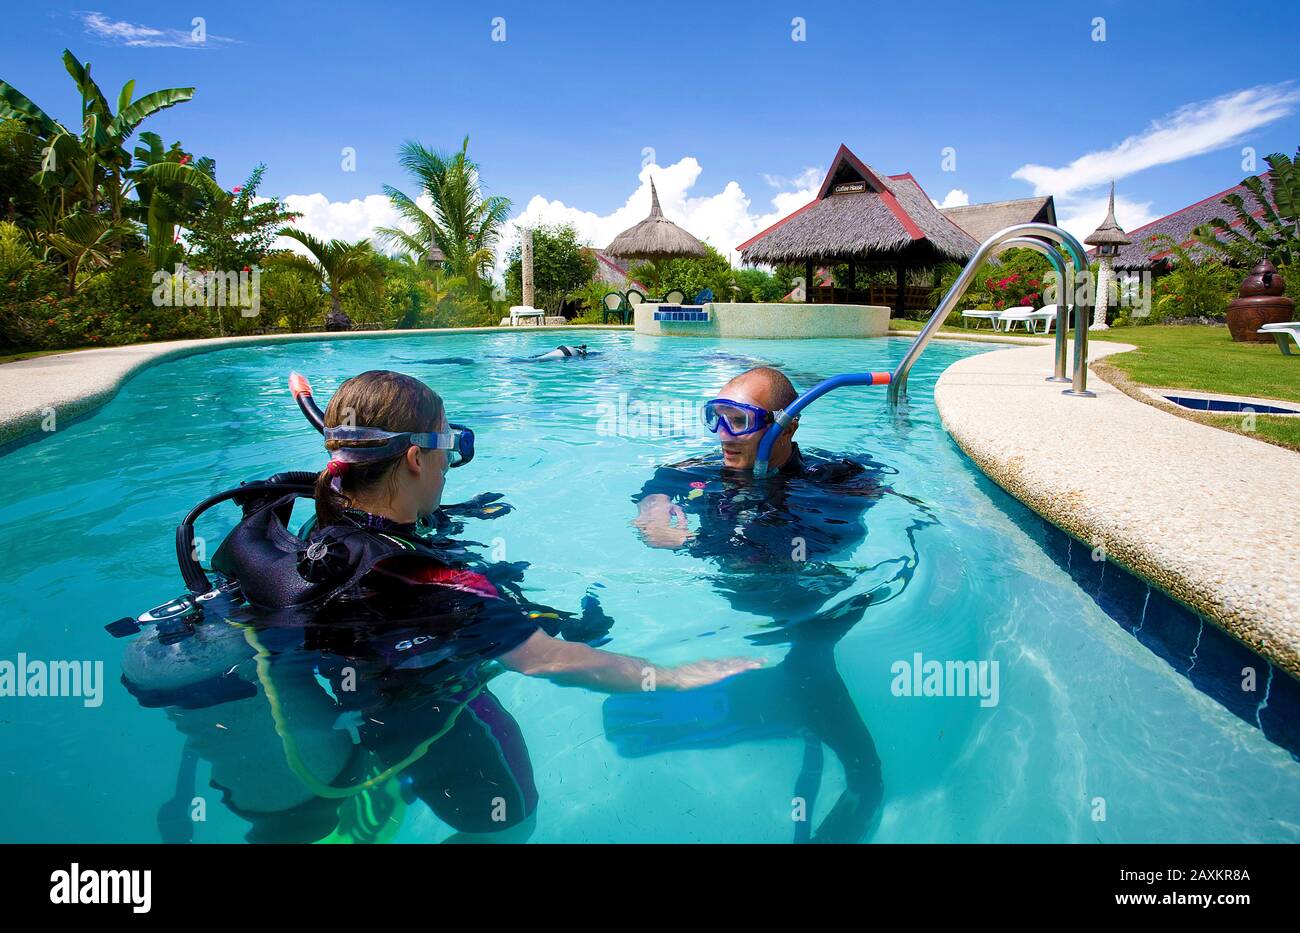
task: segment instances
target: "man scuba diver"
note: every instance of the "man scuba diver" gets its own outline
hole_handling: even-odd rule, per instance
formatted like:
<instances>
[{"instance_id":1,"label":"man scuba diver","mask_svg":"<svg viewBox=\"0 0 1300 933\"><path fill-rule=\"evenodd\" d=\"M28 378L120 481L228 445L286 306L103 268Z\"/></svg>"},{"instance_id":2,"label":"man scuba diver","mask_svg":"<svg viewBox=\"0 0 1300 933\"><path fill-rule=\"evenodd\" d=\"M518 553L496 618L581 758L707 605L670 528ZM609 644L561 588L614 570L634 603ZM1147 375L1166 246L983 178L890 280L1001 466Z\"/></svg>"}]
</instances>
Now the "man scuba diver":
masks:
<instances>
[{"instance_id":1,"label":"man scuba diver","mask_svg":"<svg viewBox=\"0 0 1300 933\"><path fill-rule=\"evenodd\" d=\"M177 555L189 593L136 619L123 619L108 628L119 636L150 628L130 646L123 661L124 681L145 705L164 706L190 739L190 751L212 761L213 778L232 810L253 823L250 841L315 840L337 831L341 805L398 779L465 839L518 838L531 832L537 799L527 749L517 724L486 685L502 669L604 692L687 689L713 683L761 663L740 657L665 667L548 635L573 620L580 630L600 629L601 614L589 604L580 619L530 603L518 591L515 568L497 577L455 542L426 528L449 528L454 519L437 516L448 472L473 460L474 432L448 420L441 397L417 380L391 371L369 371L345 382L321 413L301 376L290 383L303 413L324 433L330 461L320 474L283 473L211 497L192 510L177 530ZM243 517L213 556L214 586L194 555L194 522L208 508L230 499L243 508ZM296 534L288 528L297 500L314 500L315 519ZM469 514L494 505L481 497Z\"/></svg>"},{"instance_id":2,"label":"man scuba diver","mask_svg":"<svg viewBox=\"0 0 1300 933\"><path fill-rule=\"evenodd\" d=\"M719 437L721 457L697 457L660 469L635 498L638 511L632 523L648 547L681 550L715 565L714 586L735 608L770 619L767 630L750 638L761 643L789 642L791 648L781 665L741 675L715 687L683 697L611 697L605 704L605 732L622 754L634 757L675 748L720 746L777 735L806 737L804 769L795 795L806 800L810 818L820 776L823 743L831 748L843 766L848 787L813 835L806 823L796 825L796 841L859 842L878 813L883 793L881 765L873 740L835 666L834 646L872 605L898 594L916 567L911 562L884 585L819 610L858 579L828 561L829 556L854 549L865 537L862 515L889 490L882 480L883 468L804 453L794 441L797 419L778 437L769 457L775 475L764 479L753 475L760 440L778 412L794 402L798 394L782 372L759 366L731 380L702 409L706 427Z\"/></svg>"},{"instance_id":3,"label":"man scuba diver","mask_svg":"<svg viewBox=\"0 0 1300 933\"><path fill-rule=\"evenodd\" d=\"M601 355L598 351L589 351L584 343L583 345L573 346L562 345L550 351L520 360L536 362L569 359L584 359Z\"/></svg>"}]
</instances>

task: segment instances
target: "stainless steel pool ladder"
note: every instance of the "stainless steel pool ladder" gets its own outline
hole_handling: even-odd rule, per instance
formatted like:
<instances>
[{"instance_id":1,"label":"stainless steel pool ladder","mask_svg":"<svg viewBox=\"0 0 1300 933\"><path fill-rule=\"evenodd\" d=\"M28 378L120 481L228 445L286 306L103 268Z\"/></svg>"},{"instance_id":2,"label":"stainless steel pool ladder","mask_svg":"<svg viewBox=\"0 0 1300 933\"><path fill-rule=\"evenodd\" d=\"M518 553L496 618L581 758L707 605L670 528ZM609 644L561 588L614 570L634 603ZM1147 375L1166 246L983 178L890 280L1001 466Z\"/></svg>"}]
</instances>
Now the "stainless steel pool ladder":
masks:
<instances>
[{"instance_id":1,"label":"stainless steel pool ladder","mask_svg":"<svg viewBox=\"0 0 1300 933\"><path fill-rule=\"evenodd\" d=\"M908 375L916 360L968 290L979 267L987 260L1013 247L1034 249L1049 259L1058 277L1059 291L1057 306L1054 374L1047 381L1073 383L1061 394L1077 397L1096 397L1086 388L1088 359L1087 328L1091 321L1091 287L1079 289L1075 280L1081 270L1086 273L1088 265L1084 248L1075 237L1059 227L1043 223L1025 223L1006 228L988 238L976 251L942 299L892 374L888 390L889 405L894 408L905 395ZM1071 308L1075 317L1074 356L1072 378L1066 378L1068 321ZM1064 247L1069 256L1069 264L1051 244L1039 238L1050 239Z\"/></svg>"}]
</instances>

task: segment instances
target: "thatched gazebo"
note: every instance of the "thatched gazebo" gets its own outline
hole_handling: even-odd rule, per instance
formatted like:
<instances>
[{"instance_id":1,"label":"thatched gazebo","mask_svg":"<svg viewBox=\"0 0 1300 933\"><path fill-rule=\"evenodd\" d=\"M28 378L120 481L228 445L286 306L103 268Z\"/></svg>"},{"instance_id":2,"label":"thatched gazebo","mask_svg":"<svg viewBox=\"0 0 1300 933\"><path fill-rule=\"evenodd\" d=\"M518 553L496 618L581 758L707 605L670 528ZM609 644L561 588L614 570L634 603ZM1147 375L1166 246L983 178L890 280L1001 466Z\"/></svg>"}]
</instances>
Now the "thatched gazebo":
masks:
<instances>
[{"instance_id":1,"label":"thatched gazebo","mask_svg":"<svg viewBox=\"0 0 1300 933\"><path fill-rule=\"evenodd\" d=\"M648 260L654 262L664 259L688 257L703 257L708 255L708 249L702 241L663 216L653 178L650 181L652 200L651 211L647 218L616 236L603 252L620 258Z\"/></svg>"},{"instance_id":2,"label":"thatched gazebo","mask_svg":"<svg viewBox=\"0 0 1300 933\"><path fill-rule=\"evenodd\" d=\"M896 310L928 308L928 289L919 289L912 302L907 301L906 277L909 270L931 268L944 261L966 261L979 246L972 237L939 211L910 174L881 176L860 160L842 144L814 200L737 247L745 264L801 263L805 266L806 301L826 303L871 303L868 291L856 289L856 270L892 268L896 276L892 304ZM848 278L842 287L812 287L814 266L848 264Z\"/></svg>"}]
</instances>

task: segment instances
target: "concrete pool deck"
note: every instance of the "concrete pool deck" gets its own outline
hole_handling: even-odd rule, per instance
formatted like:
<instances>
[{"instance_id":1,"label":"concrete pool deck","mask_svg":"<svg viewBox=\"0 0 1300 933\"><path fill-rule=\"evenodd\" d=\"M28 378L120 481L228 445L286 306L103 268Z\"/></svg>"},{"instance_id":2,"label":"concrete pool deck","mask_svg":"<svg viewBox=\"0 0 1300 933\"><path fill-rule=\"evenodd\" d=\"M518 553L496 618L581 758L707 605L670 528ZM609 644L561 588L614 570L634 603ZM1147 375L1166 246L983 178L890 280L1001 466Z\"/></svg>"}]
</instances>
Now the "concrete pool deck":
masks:
<instances>
[{"instance_id":1,"label":"concrete pool deck","mask_svg":"<svg viewBox=\"0 0 1300 933\"><path fill-rule=\"evenodd\" d=\"M1096 399L1065 397L1061 385L1044 381L1054 361L1051 346L1008 349L963 359L948 367L936 383L935 400L944 425L959 446L992 479L1045 518L1153 582L1292 674L1300 676L1300 536L1295 510L1287 506L1278 491L1300 489L1300 455L1274 445L1184 419L1129 397L1092 373L1088 381ZM1132 349L1129 345L1095 342L1090 345L1092 359Z\"/></svg>"}]
</instances>

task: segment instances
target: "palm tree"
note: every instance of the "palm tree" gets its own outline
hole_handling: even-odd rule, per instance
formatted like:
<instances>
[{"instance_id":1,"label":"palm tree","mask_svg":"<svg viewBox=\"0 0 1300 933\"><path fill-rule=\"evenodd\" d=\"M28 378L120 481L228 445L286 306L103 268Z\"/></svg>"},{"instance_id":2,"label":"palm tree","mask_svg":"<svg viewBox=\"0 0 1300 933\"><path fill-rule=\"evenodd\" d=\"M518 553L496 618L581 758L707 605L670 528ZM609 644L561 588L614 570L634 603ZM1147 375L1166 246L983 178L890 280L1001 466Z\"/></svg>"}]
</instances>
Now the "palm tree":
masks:
<instances>
[{"instance_id":1,"label":"palm tree","mask_svg":"<svg viewBox=\"0 0 1300 933\"><path fill-rule=\"evenodd\" d=\"M18 120L31 134L43 140L52 158L35 178L46 189L57 189L63 212L74 210L81 204L88 213L97 213L106 199L113 221L121 220L125 193L122 180L132 158L123 145L145 119L163 110L192 99L194 88L172 88L156 91L133 101L134 81L128 81L118 94L116 114L91 75L91 64L81 62L65 48L62 59L81 96L81 125L79 133L66 128L11 85L0 80L0 119Z\"/></svg>"},{"instance_id":2,"label":"palm tree","mask_svg":"<svg viewBox=\"0 0 1300 933\"><path fill-rule=\"evenodd\" d=\"M326 242L297 229L284 227L278 233L301 243L311 254L314 261L298 254L285 253L270 257L270 261L307 271L327 287L332 307L326 317L326 329L349 329L353 323L341 306L341 290L348 282L365 279L376 281L382 279L382 272L375 253L367 239L352 243L337 239Z\"/></svg>"},{"instance_id":3,"label":"palm tree","mask_svg":"<svg viewBox=\"0 0 1300 933\"><path fill-rule=\"evenodd\" d=\"M1264 159L1270 167L1271 193L1257 175L1247 178L1241 182L1263 209L1258 218L1238 193L1232 193L1222 198L1222 203L1232 208L1235 218L1233 222L1217 217L1195 229L1194 236L1197 241L1224 254L1232 264L1250 267L1261 259L1268 258L1279 266L1291 266L1300 260L1300 163L1300 149L1295 161L1280 153L1271 154Z\"/></svg>"},{"instance_id":4,"label":"palm tree","mask_svg":"<svg viewBox=\"0 0 1300 933\"><path fill-rule=\"evenodd\" d=\"M42 233L39 240L48 250L63 257L67 275L66 294L71 297L75 294L78 276L85 266L89 266L88 278L110 266L115 244L132 229L128 221L111 219L79 211L60 219L56 231Z\"/></svg>"},{"instance_id":5,"label":"palm tree","mask_svg":"<svg viewBox=\"0 0 1300 933\"><path fill-rule=\"evenodd\" d=\"M414 231L383 227L379 233L385 242L398 245L421 256L431 255L435 249L441 254L449 272L465 280L472 291L481 292L482 279L494 260L493 251L510 208L509 199L500 196L482 197L478 165L468 157L468 140L466 136L460 150L450 154L433 151L414 141L407 141L399 151L399 162L416 181L432 202L433 212L427 212L412 198L396 188L385 185L383 191Z\"/></svg>"}]
</instances>

